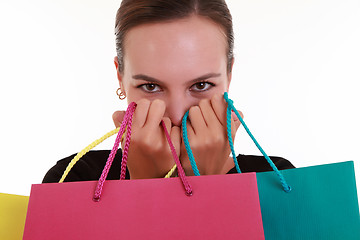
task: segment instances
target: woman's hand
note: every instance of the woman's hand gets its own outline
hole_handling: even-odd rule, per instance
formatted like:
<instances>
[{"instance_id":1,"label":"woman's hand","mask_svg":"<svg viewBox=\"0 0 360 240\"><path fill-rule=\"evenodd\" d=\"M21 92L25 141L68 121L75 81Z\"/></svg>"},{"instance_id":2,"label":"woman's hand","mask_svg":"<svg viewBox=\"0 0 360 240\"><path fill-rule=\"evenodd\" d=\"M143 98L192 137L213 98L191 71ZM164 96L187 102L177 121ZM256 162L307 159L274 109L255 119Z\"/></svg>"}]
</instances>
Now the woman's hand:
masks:
<instances>
[{"instance_id":1,"label":"woman's hand","mask_svg":"<svg viewBox=\"0 0 360 240\"><path fill-rule=\"evenodd\" d=\"M227 104L222 95L217 94L210 99L205 99L201 100L198 106L191 107L189 111L189 116L187 124L187 129L189 142L198 168L201 175L222 174L226 174L234 165L232 158L229 155L231 151L229 145L226 127L226 116ZM193 175L193 172L183 143L182 142L180 158L183 166L187 175ZM237 130L241 123L233 113L232 115L231 125L232 127L232 138L234 139ZM240 115L243 117L242 113L239 111Z\"/></svg>"},{"instance_id":2,"label":"woman's hand","mask_svg":"<svg viewBox=\"0 0 360 240\"><path fill-rule=\"evenodd\" d=\"M171 127L171 122L169 118L163 118L166 106L164 102L160 100L151 101L144 99L137 101L137 106L133 117L131 141L130 143L128 155L128 162L127 166L129 170L131 179L139 179L164 177L168 171L172 168L175 163L172 156L171 151L165 136L164 131L161 125L161 120L163 120L171 137L171 139L178 155L180 154L180 149L181 135L180 128L175 126ZM119 127L125 114L122 110L113 114L113 120L116 127Z\"/></svg>"}]
</instances>

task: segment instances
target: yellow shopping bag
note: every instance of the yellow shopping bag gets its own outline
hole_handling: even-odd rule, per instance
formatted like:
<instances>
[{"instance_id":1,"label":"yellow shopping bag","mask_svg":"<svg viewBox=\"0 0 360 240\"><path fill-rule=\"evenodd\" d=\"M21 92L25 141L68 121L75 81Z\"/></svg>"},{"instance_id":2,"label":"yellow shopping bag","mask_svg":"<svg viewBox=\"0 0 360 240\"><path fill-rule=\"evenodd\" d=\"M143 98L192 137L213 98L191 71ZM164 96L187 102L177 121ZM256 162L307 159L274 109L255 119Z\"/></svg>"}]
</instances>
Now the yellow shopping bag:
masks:
<instances>
[{"instance_id":1,"label":"yellow shopping bag","mask_svg":"<svg viewBox=\"0 0 360 240\"><path fill-rule=\"evenodd\" d=\"M28 196L24 196L8 194L0 193L0 240L22 240L25 222L29 198Z\"/></svg>"}]
</instances>

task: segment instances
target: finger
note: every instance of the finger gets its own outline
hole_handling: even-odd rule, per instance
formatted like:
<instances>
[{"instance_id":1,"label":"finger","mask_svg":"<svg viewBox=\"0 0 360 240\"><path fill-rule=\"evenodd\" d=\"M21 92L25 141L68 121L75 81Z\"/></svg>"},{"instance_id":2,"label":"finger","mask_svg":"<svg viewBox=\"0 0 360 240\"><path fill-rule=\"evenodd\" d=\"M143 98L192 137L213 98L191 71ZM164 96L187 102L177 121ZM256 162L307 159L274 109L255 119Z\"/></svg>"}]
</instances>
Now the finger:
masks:
<instances>
[{"instance_id":1,"label":"finger","mask_svg":"<svg viewBox=\"0 0 360 240\"><path fill-rule=\"evenodd\" d=\"M216 125L220 125L217 117L211 104L210 99L204 99L199 102L199 106L207 127L215 127Z\"/></svg>"},{"instance_id":2,"label":"finger","mask_svg":"<svg viewBox=\"0 0 360 240\"><path fill-rule=\"evenodd\" d=\"M142 99L137 102L137 106L134 113L133 122L133 126L139 127L140 128L144 126L148 113L150 105L150 101L146 99Z\"/></svg>"},{"instance_id":3,"label":"finger","mask_svg":"<svg viewBox=\"0 0 360 240\"><path fill-rule=\"evenodd\" d=\"M170 135L171 130L171 126L172 124L170 118L166 117L163 117L162 121L163 120L164 121L166 128Z\"/></svg>"},{"instance_id":4,"label":"finger","mask_svg":"<svg viewBox=\"0 0 360 240\"><path fill-rule=\"evenodd\" d=\"M125 111L117 111L113 113L112 117L114 124L116 128L120 127L121 124L125 115Z\"/></svg>"},{"instance_id":5,"label":"finger","mask_svg":"<svg viewBox=\"0 0 360 240\"><path fill-rule=\"evenodd\" d=\"M171 126L172 124L170 118L166 117L165 117L161 120L163 120L166 128L166 130L169 134L170 138L171 139L174 146L176 149L176 147L172 139L171 138L171 133L172 135L171 130L172 132ZM166 140L165 136L165 132L164 135L164 139ZM168 143L166 146L170 147L169 146Z\"/></svg>"},{"instance_id":6,"label":"finger","mask_svg":"<svg viewBox=\"0 0 360 240\"><path fill-rule=\"evenodd\" d=\"M184 138L184 129L181 129L181 139L180 152L180 156L181 164L185 171L186 175L193 175L193 170L192 172L191 166L186 148ZM194 137L194 131L191 125L188 120L187 125L187 131L188 140Z\"/></svg>"},{"instance_id":7,"label":"finger","mask_svg":"<svg viewBox=\"0 0 360 240\"><path fill-rule=\"evenodd\" d=\"M181 138L181 131L180 127L175 126L171 128L171 132L170 134L171 140L175 148L177 156L179 157L180 155Z\"/></svg>"},{"instance_id":8,"label":"finger","mask_svg":"<svg viewBox=\"0 0 360 240\"><path fill-rule=\"evenodd\" d=\"M231 121L232 137L234 140L237 131L241 124L241 122L238 118L234 112L232 112L231 117L232 120ZM239 114L241 117L242 118L244 117L243 113L241 111L237 110Z\"/></svg>"},{"instance_id":9,"label":"finger","mask_svg":"<svg viewBox=\"0 0 360 240\"><path fill-rule=\"evenodd\" d=\"M199 134L204 131L206 131L207 127L199 106L194 106L189 109L189 119L192 128L195 134ZM187 124L188 127L190 124Z\"/></svg>"},{"instance_id":10,"label":"finger","mask_svg":"<svg viewBox=\"0 0 360 240\"><path fill-rule=\"evenodd\" d=\"M210 102L213 109L219 122L224 126L226 125L226 115L227 105L225 99L224 99L222 94L216 94L211 98Z\"/></svg>"},{"instance_id":11,"label":"finger","mask_svg":"<svg viewBox=\"0 0 360 240\"><path fill-rule=\"evenodd\" d=\"M165 102L161 100L157 99L155 99L155 100L151 102L146 120L144 127L151 129L158 129L161 121L163 119L166 107ZM170 130L170 129L171 128L167 129Z\"/></svg>"},{"instance_id":12,"label":"finger","mask_svg":"<svg viewBox=\"0 0 360 240\"><path fill-rule=\"evenodd\" d=\"M232 111L231 114L231 119L232 119L239 124L238 127L240 126L241 122L235 113L235 112ZM239 110L236 110L239 114L242 120L244 118L244 114Z\"/></svg>"},{"instance_id":13,"label":"finger","mask_svg":"<svg viewBox=\"0 0 360 240\"><path fill-rule=\"evenodd\" d=\"M188 140L195 137L195 133L194 129L189 121L187 121L186 126L186 133ZM182 137L184 136L184 130L182 127L181 131Z\"/></svg>"}]
</instances>

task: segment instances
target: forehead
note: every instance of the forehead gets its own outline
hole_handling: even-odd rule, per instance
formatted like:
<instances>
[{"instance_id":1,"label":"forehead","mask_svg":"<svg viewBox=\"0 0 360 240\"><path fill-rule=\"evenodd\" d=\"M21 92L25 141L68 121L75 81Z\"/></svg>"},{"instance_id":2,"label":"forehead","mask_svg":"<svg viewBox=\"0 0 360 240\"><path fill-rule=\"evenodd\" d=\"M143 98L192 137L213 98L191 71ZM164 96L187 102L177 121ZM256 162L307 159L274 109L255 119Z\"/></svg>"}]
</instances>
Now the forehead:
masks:
<instances>
[{"instance_id":1,"label":"forehead","mask_svg":"<svg viewBox=\"0 0 360 240\"><path fill-rule=\"evenodd\" d=\"M226 37L221 27L212 21L202 17L194 16L186 18L167 22L144 24L130 29L125 38L124 49L124 66L125 75L127 70L132 73L140 71L150 74L158 74L160 69L166 69L169 74L179 74L179 72L196 74L194 68L198 71L218 71L224 67L226 68L226 54L227 44Z\"/></svg>"}]
</instances>

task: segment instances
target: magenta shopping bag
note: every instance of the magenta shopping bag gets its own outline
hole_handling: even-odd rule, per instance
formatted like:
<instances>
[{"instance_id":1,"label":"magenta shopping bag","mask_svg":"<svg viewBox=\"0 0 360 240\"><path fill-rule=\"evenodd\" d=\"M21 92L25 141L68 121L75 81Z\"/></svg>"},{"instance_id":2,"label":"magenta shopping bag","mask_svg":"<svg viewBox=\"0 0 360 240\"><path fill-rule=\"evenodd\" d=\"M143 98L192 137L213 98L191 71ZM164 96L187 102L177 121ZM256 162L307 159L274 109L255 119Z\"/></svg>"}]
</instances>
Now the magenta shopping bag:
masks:
<instances>
[{"instance_id":1,"label":"magenta shopping bag","mask_svg":"<svg viewBox=\"0 0 360 240\"><path fill-rule=\"evenodd\" d=\"M119 140L127 124L127 142L130 142L131 124L131 117L135 106L130 104L128 120L123 122L113 149L99 181L38 184L32 185L24 234L24 240L34 239L38 240L45 239L142 239L225 239L263 240L264 236L256 178L256 173L251 173L228 175L198 176L186 177L174 150L164 124L163 125L178 168L179 177L164 179L123 180L125 171L127 152L126 146L123 154L121 179L104 181L119 144Z\"/></svg>"},{"instance_id":2,"label":"magenta shopping bag","mask_svg":"<svg viewBox=\"0 0 360 240\"><path fill-rule=\"evenodd\" d=\"M24 235L24 239L53 239L158 239L172 238L177 239L250 239L257 240L264 239L255 172L241 175L225 175L189 177L188 180L193 190L193 196L186 196L179 178L139 180L115 180L107 181L104 186L104 191L99 202L92 201L93 193L97 183L93 181L87 182L55 183L32 185Z\"/></svg>"}]
</instances>

